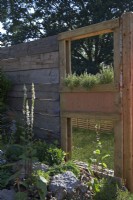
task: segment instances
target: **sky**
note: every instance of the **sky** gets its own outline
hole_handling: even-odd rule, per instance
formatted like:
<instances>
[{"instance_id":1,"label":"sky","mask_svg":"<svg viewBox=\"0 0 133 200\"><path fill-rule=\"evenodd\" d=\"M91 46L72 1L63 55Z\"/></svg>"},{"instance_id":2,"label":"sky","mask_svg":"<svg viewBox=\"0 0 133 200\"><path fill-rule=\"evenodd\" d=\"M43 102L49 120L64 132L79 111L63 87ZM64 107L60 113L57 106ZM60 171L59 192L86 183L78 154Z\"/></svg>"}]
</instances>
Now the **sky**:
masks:
<instances>
[{"instance_id":1,"label":"sky","mask_svg":"<svg viewBox=\"0 0 133 200\"><path fill-rule=\"evenodd\" d=\"M5 32L2 28L2 24L0 22L0 31L1 33L5 33Z\"/></svg>"}]
</instances>

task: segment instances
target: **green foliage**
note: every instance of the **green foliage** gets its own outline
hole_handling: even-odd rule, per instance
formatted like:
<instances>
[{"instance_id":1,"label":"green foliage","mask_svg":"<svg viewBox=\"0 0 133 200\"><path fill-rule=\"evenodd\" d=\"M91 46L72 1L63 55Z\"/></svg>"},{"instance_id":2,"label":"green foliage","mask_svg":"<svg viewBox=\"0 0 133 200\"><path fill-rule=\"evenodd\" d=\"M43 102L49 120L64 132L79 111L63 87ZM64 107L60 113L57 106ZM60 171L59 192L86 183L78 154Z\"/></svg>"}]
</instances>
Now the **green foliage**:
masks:
<instances>
[{"instance_id":1,"label":"green foliage","mask_svg":"<svg viewBox=\"0 0 133 200\"><path fill-rule=\"evenodd\" d=\"M9 178L11 175L11 173L8 169L0 168L0 189L3 189L7 187L5 186L7 186L9 182Z\"/></svg>"},{"instance_id":2,"label":"green foliage","mask_svg":"<svg viewBox=\"0 0 133 200\"><path fill-rule=\"evenodd\" d=\"M133 200L133 194L129 193L128 190L124 191L118 188L117 192L117 196L116 200Z\"/></svg>"},{"instance_id":3,"label":"green foliage","mask_svg":"<svg viewBox=\"0 0 133 200\"><path fill-rule=\"evenodd\" d=\"M32 177L32 184L34 184L34 185L37 189L41 200L44 200L46 196L47 192L47 183L48 183L50 178L48 173L44 172L40 170L36 170L38 171L33 172Z\"/></svg>"},{"instance_id":4,"label":"green foliage","mask_svg":"<svg viewBox=\"0 0 133 200\"><path fill-rule=\"evenodd\" d=\"M79 86L80 82L80 81L78 74L77 76L75 72L74 74L70 74L65 78L64 83L66 86L72 89L75 87Z\"/></svg>"},{"instance_id":5,"label":"green foliage","mask_svg":"<svg viewBox=\"0 0 133 200\"><path fill-rule=\"evenodd\" d=\"M7 160L11 162L13 161L17 161L20 160L20 155L22 155L23 151L23 147L18 144L11 144L13 145L9 145L6 150L5 155Z\"/></svg>"},{"instance_id":6,"label":"green foliage","mask_svg":"<svg viewBox=\"0 0 133 200\"><path fill-rule=\"evenodd\" d=\"M105 68L101 68L103 69L100 71L100 82L101 84L105 84L112 83L114 79L114 74L112 66L111 68L109 67Z\"/></svg>"},{"instance_id":7,"label":"green foliage","mask_svg":"<svg viewBox=\"0 0 133 200\"><path fill-rule=\"evenodd\" d=\"M61 165L55 165L49 169L47 173L50 175L48 176L53 176L59 174L61 174L67 171L72 171L75 175L76 176L78 177L80 173L80 171L77 165L72 162L73 161L68 161L68 162L60 164Z\"/></svg>"},{"instance_id":8,"label":"green foliage","mask_svg":"<svg viewBox=\"0 0 133 200\"><path fill-rule=\"evenodd\" d=\"M76 176L78 177L80 174L80 170L77 165L72 162L73 161L69 161L65 163L63 167L64 170L67 171L72 171L75 175Z\"/></svg>"},{"instance_id":9,"label":"green foliage","mask_svg":"<svg viewBox=\"0 0 133 200\"><path fill-rule=\"evenodd\" d=\"M17 192L15 195L15 200L27 200L28 196L26 192Z\"/></svg>"},{"instance_id":10,"label":"green foliage","mask_svg":"<svg viewBox=\"0 0 133 200\"><path fill-rule=\"evenodd\" d=\"M88 74L85 72L84 74L80 76L80 86L86 89L89 89L98 84L99 84L99 80L97 75Z\"/></svg>"},{"instance_id":11,"label":"green foliage","mask_svg":"<svg viewBox=\"0 0 133 200\"><path fill-rule=\"evenodd\" d=\"M36 180L35 184L38 190L39 195L41 200L44 200L46 196L47 192L47 181L44 177L40 176L38 176Z\"/></svg>"},{"instance_id":12,"label":"green foliage","mask_svg":"<svg viewBox=\"0 0 133 200\"><path fill-rule=\"evenodd\" d=\"M128 190L124 190L119 186L118 185L118 184L115 179L111 178L105 178L99 179L95 178L93 182L92 180L92 183L89 183L89 187L92 187L92 189L94 193L94 200L133 200L133 195L128 192Z\"/></svg>"},{"instance_id":13,"label":"green foliage","mask_svg":"<svg viewBox=\"0 0 133 200\"><path fill-rule=\"evenodd\" d=\"M47 152L47 156L46 161L50 166L54 165L58 165L62 163L64 161L65 157L65 155L66 155L64 151L61 150L63 149L60 149L52 145L48 148Z\"/></svg>"},{"instance_id":14,"label":"green foliage","mask_svg":"<svg viewBox=\"0 0 133 200\"><path fill-rule=\"evenodd\" d=\"M41 170L36 170L38 171L33 172L33 177L40 176L44 177L47 181L48 183L50 179L49 173L45 172Z\"/></svg>"},{"instance_id":15,"label":"green foliage","mask_svg":"<svg viewBox=\"0 0 133 200\"><path fill-rule=\"evenodd\" d=\"M7 97L8 91L10 90L11 86L11 82L9 80L2 71L0 68L0 109L4 107L5 105L5 104Z\"/></svg>"},{"instance_id":16,"label":"green foliage","mask_svg":"<svg viewBox=\"0 0 133 200\"><path fill-rule=\"evenodd\" d=\"M107 67L109 68L101 68L103 69L99 73L95 75L91 74L87 74L87 72L84 72L86 73L79 75L81 76L76 76L76 74L75 73L67 76L64 80L64 82L65 86L66 86L71 89L75 88L76 87L80 86L88 90L89 89L96 85L101 84L105 84L112 83L114 80L114 75L113 68L111 67Z\"/></svg>"},{"instance_id":17,"label":"green foliage","mask_svg":"<svg viewBox=\"0 0 133 200\"><path fill-rule=\"evenodd\" d=\"M58 148L54 145L49 145L44 142L40 141L38 141L35 143L36 155L36 156L40 162L43 162L51 166L61 164L62 162L63 160L64 162L65 155L66 155L64 151L63 151L59 148Z\"/></svg>"}]
</instances>

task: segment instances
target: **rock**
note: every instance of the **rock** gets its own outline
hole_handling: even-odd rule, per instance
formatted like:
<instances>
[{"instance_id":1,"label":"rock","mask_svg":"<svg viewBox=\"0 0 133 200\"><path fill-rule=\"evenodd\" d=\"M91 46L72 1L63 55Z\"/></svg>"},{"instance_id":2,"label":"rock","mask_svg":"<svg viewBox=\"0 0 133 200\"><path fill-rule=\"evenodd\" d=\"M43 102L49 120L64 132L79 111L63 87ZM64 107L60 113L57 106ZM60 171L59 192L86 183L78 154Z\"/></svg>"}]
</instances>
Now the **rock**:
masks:
<instances>
[{"instance_id":1,"label":"rock","mask_svg":"<svg viewBox=\"0 0 133 200\"><path fill-rule=\"evenodd\" d=\"M83 169L88 170L88 164L84 162L80 161L74 161L74 162L78 167Z\"/></svg>"},{"instance_id":2,"label":"rock","mask_svg":"<svg viewBox=\"0 0 133 200\"><path fill-rule=\"evenodd\" d=\"M81 183L80 182L77 178L71 171L67 171L67 172L53 176L53 177L49 185L49 191L51 191L55 196L58 200L62 200L64 197L65 199L65 197L67 193L69 194L73 193L73 191L77 189Z\"/></svg>"},{"instance_id":3,"label":"rock","mask_svg":"<svg viewBox=\"0 0 133 200\"><path fill-rule=\"evenodd\" d=\"M14 200L15 198L15 191L11 189L12 190L2 189L4 190L0 190L0 200Z\"/></svg>"},{"instance_id":4,"label":"rock","mask_svg":"<svg viewBox=\"0 0 133 200\"><path fill-rule=\"evenodd\" d=\"M37 162L33 163L33 164L32 168L33 166L33 170L40 170L44 172L48 171L49 167L49 166L40 162Z\"/></svg>"}]
</instances>

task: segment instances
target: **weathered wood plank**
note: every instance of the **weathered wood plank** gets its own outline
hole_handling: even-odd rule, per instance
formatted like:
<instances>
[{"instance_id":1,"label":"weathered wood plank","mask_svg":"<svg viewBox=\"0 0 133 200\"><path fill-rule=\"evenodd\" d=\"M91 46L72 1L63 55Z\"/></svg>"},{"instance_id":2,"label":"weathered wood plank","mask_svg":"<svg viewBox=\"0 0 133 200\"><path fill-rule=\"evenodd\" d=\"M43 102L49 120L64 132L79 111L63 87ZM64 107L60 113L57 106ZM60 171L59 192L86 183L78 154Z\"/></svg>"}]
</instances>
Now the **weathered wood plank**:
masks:
<instances>
[{"instance_id":1,"label":"weathered wood plank","mask_svg":"<svg viewBox=\"0 0 133 200\"><path fill-rule=\"evenodd\" d=\"M46 141L48 143L52 143L56 141L58 141L59 146L60 144L60 132L56 132L54 131L53 133L53 131L41 128L34 127L34 129L35 137Z\"/></svg>"},{"instance_id":2,"label":"weathered wood plank","mask_svg":"<svg viewBox=\"0 0 133 200\"><path fill-rule=\"evenodd\" d=\"M0 65L4 72L5 71L12 71L27 70L43 68L58 68L59 66L59 61L58 52L49 52L51 53L40 54L28 56L17 58L19 59L6 59L0 60Z\"/></svg>"},{"instance_id":3,"label":"weathered wood plank","mask_svg":"<svg viewBox=\"0 0 133 200\"><path fill-rule=\"evenodd\" d=\"M114 28L119 27L119 19L112 19L114 20L110 20L95 24L87 26L73 30L65 32L59 34L58 39L59 40L68 40L66 39L76 40L84 38L93 36L107 33L113 32Z\"/></svg>"},{"instance_id":4,"label":"weathered wood plank","mask_svg":"<svg viewBox=\"0 0 133 200\"><path fill-rule=\"evenodd\" d=\"M61 127L61 147L63 151L67 152L68 141L67 134L67 118L66 117L62 117L61 115L60 121L61 125L60 123Z\"/></svg>"},{"instance_id":5,"label":"weathered wood plank","mask_svg":"<svg viewBox=\"0 0 133 200\"><path fill-rule=\"evenodd\" d=\"M122 45L123 49L122 53L122 57L123 77L123 89L122 93L123 113L123 177L125 181L126 179L126 185L128 189L132 192L133 192L133 14L131 13L126 13L122 15L121 28L122 26L122 39L123 43Z\"/></svg>"},{"instance_id":6,"label":"weathered wood plank","mask_svg":"<svg viewBox=\"0 0 133 200\"><path fill-rule=\"evenodd\" d=\"M121 61L122 45L121 28L116 28L114 31L114 76L116 89L117 87L119 91L120 92L116 93L116 106L117 110L120 114L120 120L114 123L114 150L115 148L114 155L114 170L115 176L119 177L123 177L123 132L122 113L122 98L121 94L122 86L122 65Z\"/></svg>"},{"instance_id":7,"label":"weathered wood plank","mask_svg":"<svg viewBox=\"0 0 133 200\"><path fill-rule=\"evenodd\" d=\"M51 52L58 51L58 43L57 36L51 36L49 37L37 40L30 42L20 44L16 45L10 47L0 48L0 60L3 59L11 58L15 58L37 54L46 53Z\"/></svg>"},{"instance_id":8,"label":"weathered wood plank","mask_svg":"<svg viewBox=\"0 0 133 200\"><path fill-rule=\"evenodd\" d=\"M54 83L56 83L54 84L59 83L59 72L58 68L55 68L51 69L47 69L31 70L24 71L10 72L6 72L6 73L8 77L12 82L14 84L25 84L29 83L28 84L33 82L34 84L39 83L37 84L44 83L52 83L50 84Z\"/></svg>"},{"instance_id":9,"label":"weathered wood plank","mask_svg":"<svg viewBox=\"0 0 133 200\"><path fill-rule=\"evenodd\" d=\"M36 99L48 99L59 100L59 93L55 92L47 92L45 91L41 92L36 90L35 92L36 94ZM24 94L24 92L22 91L16 91L14 90L8 93L8 95L9 99L10 97L15 98L23 98ZM28 97L31 97L31 92L29 92L31 91L27 92Z\"/></svg>"},{"instance_id":10,"label":"weathered wood plank","mask_svg":"<svg viewBox=\"0 0 133 200\"><path fill-rule=\"evenodd\" d=\"M70 159L71 159L72 155L72 122L71 118L67 118L67 142L68 140L67 146L67 150L68 154L67 158Z\"/></svg>"},{"instance_id":11,"label":"weathered wood plank","mask_svg":"<svg viewBox=\"0 0 133 200\"><path fill-rule=\"evenodd\" d=\"M60 41L59 44L59 62L60 76L60 85L62 85L64 81L64 79L66 75L66 42L64 41Z\"/></svg>"},{"instance_id":12,"label":"weathered wood plank","mask_svg":"<svg viewBox=\"0 0 133 200\"><path fill-rule=\"evenodd\" d=\"M97 92L114 92L119 91L117 87L115 87L114 83L110 83L112 84L103 84L97 85L87 90L87 89L80 87L81 86L71 89L65 86L60 86L60 93L65 93L69 92L67 93L72 92L74 93L77 92L75 93L79 92L83 92L87 93L90 92L88 93Z\"/></svg>"},{"instance_id":13,"label":"weathered wood plank","mask_svg":"<svg viewBox=\"0 0 133 200\"><path fill-rule=\"evenodd\" d=\"M115 113L107 114L108 113L98 112L73 112L61 111L61 117L64 118L85 118L89 119L102 120L110 120L115 121L120 120L120 115Z\"/></svg>"},{"instance_id":14,"label":"weathered wood plank","mask_svg":"<svg viewBox=\"0 0 133 200\"><path fill-rule=\"evenodd\" d=\"M37 127L49 130L53 132L60 132L60 117L46 115L39 113L37 114L36 112L35 117L34 126Z\"/></svg>"},{"instance_id":15,"label":"weathered wood plank","mask_svg":"<svg viewBox=\"0 0 133 200\"><path fill-rule=\"evenodd\" d=\"M47 114L55 115L56 117L56 115L59 116L60 109L60 105L59 100L45 99L36 99L35 102L35 107L34 109L35 113L39 112ZM18 111L22 111L23 107L23 98L8 98L9 105L13 110ZM29 106L31 106L31 99L29 99Z\"/></svg>"},{"instance_id":16,"label":"weathered wood plank","mask_svg":"<svg viewBox=\"0 0 133 200\"><path fill-rule=\"evenodd\" d=\"M59 84L57 84L59 83L55 84L45 83L47 84L39 83L41 84L37 83L39 84L34 84L35 86L35 91L43 93L47 92L51 92L51 93L53 92L58 93L59 91ZM21 92L23 91L24 84L12 84L12 91ZM26 87L28 92L31 91L31 84L26 84Z\"/></svg>"},{"instance_id":17,"label":"weathered wood plank","mask_svg":"<svg viewBox=\"0 0 133 200\"><path fill-rule=\"evenodd\" d=\"M59 134L60 132L60 117L58 116L46 115L48 114L41 113L37 112L39 113L35 113L34 116L34 127L44 130L47 130L53 133ZM24 118L23 114L21 113L23 112L17 111L15 113L14 111L14 116L15 116L17 121L19 120L20 123L22 123Z\"/></svg>"}]
</instances>

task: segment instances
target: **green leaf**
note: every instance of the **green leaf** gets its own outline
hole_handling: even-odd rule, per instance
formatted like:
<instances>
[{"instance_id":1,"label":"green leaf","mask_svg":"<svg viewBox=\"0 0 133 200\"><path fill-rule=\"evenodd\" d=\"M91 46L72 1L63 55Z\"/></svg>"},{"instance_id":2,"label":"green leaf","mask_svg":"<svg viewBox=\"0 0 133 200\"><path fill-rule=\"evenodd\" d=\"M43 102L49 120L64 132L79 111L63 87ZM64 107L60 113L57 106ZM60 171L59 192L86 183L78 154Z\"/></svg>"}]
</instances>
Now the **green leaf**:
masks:
<instances>
[{"instance_id":1,"label":"green leaf","mask_svg":"<svg viewBox=\"0 0 133 200\"><path fill-rule=\"evenodd\" d=\"M28 198L28 196L26 192L17 192L15 195L15 200L27 200Z\"/></svg>"},{"instance_id":2,"label":"green leaf","mask_svg":"<svg viewBox=\"0 0 133 200\"><path fill-rule=\"evenodd\" d=\"M40 176L38 176L37 179L36 183L35 183L37 188L38 188L39 195L41 199L42 200L44 200L46 196L47 192L47 181L44 177Z\"/></svg>"},{"instance_id":3,"label":"green leaf","mask_svg":"<svg viewBox=\"0 0 133 200\"><path fill-rule=\"evenodd\" d=\"M94 151L93 150L93 154L100 155L101 153L99 149L98 149Z\"/></svg>"},{"instance_id":4,"label":"green leaf","mask_svg":"<svg viewBox=\"0 0 133 200\"><path fill-rule=\"evenodd\" d=\"M106 163L102 163L102 165L104 168L108 168L107 167Z\"/></svg>"},{"instance_id":5,"label":"green leaf","mask_svg":"<svg viewBox=\"0 0 133 200\"><path fill-rule=\"evenodd\" d=\"M15 179L19 177L20 173L20 171L17 172L11 176L9 177L8 182Z\"/></svg>"},{"instance_id":6,"label":"green leaf","mask_svg":"<svg viewBox=\"0 0 133 200\"><path fill-rule=\"evenodd\" d=\"M111 154L107 154L100 159L103 160L111 156L109 155Z\"/></svg>"}]
</instances>

